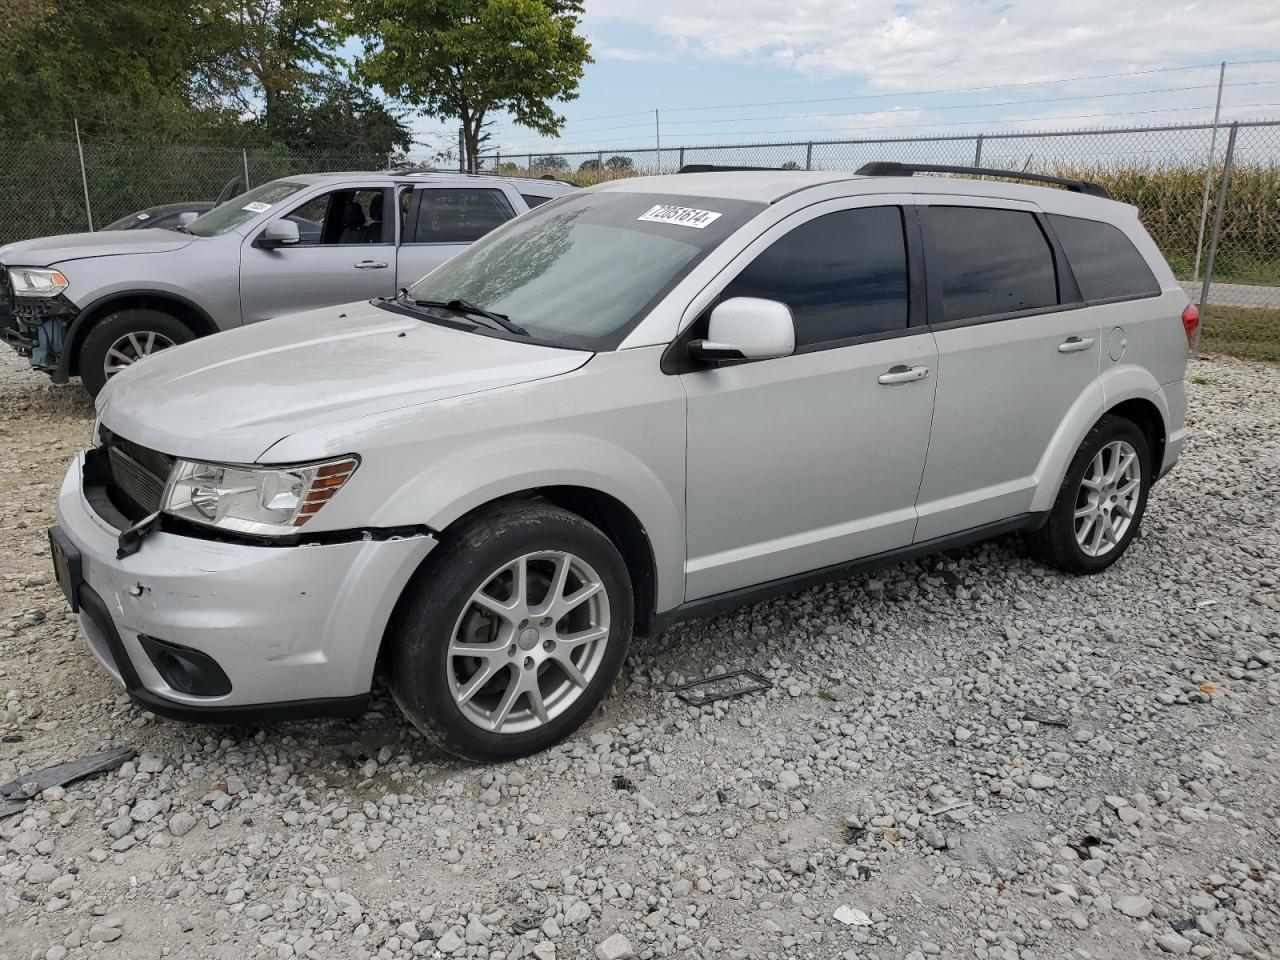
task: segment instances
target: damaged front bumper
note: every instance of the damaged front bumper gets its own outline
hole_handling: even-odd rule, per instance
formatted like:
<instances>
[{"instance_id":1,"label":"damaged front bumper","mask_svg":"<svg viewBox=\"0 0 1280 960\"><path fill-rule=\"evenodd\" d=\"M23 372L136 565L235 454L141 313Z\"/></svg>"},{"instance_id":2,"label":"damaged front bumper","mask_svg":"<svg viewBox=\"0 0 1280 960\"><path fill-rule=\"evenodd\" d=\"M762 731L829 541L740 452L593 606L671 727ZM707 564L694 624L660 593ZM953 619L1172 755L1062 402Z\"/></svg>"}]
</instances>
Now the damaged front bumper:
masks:
<instances>
[{"instance_id":1,"label":"damaged front bumper","mask_svg":"<svg viewBox=\"0 0 1280 960\"><path fill-rule=\"evenodd\" d=\"M97 512L84 484L83 454L72 463L57 500L58 526L51 532L55 569L79 617L82 631L93 654L142 706L158 714L183 719L234 722L360 714L367 703L373 669L386 624L407 581L437 541L429 535L417 535L391 540L357 540L319 545L265 546L226 542L159 531L151 533L135 554L117 558L119 529Z\"/></svg>"},{"instance_id":2,"label":"damaged front bumper","mask_svg":"<svg viewBox=\"0 0 1280 960\"><path fill-rule=\"evenodd\" d=\"M63 355L68 332L79 314L79 308L63 296L48 298L14 297L6 290L0 310L0 337L21 355L29 359L32 367L50 374L59 382L67 380L67 367Z\"/></svg>"}]
</instances>

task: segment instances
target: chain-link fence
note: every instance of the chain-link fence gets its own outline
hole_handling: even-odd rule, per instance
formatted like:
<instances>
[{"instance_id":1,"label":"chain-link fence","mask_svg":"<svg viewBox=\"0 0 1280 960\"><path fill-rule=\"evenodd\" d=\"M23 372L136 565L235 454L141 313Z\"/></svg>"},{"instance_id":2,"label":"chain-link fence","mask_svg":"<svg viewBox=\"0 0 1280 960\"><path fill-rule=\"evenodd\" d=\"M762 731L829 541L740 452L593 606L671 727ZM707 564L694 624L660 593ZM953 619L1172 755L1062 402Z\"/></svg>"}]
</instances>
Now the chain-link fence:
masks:
<instances>
[{"instance_id":1,"label":"chain-link fence","mask_svg":"<svg viewBox=\"0 0 1280 960\"><path fill-rule=\"evenodd\" d=\"M872 160L979 166L1073 176L1100 182L1118 199L1132 204L1193 300L1201 304L1203 323L1202 349L1280 361L1280 121L1259 121L1229 125L1177 125L1119 129L975 134L964 136L875 138L869 139L671 147L635 150L603 149L557 153L493 154L482 157L482 169L512 174L570 179L583 185L630 176L675 172L687 165L702 164L812 170L852 171ZM1204 282L1212 260L1212 282Z\"/></svg>"},{"instance_id":2,"label":"chain-link fence","mask_svg":"<svg viewBox=\"0 0 1280 960\"><path fill-rule=\"evenodd\" d=\"M214 201L225 187L241 193L247 184L254 185L291 174L345 170L384 170L395 157L364 151L299 151L280 146L244 148L177 143L25 141L18 143L0 141L0 245L21 239L101 228L140 209L168 202Z\"/></svg>"},{"instance_id":3,"label":"chain-link fence","mask_svg":"<svg viewBox=\"0 0 1280 960\"><path fill-rule=\"evenodd\" d=\"M611 179L674 171L691 164L845 171L875 160L983 166L1064 174L1102 182L1116 198L1132 204L1202 313L1202 349L1280 361L1280 120L1201 125L822 141L487 155L480 158L482 171L529 176L553 176L585 185ZM233 180L237 189L296 173L387 168L405 158L358 151L306 151L277 146L243 148L183 143L30 140L0 143L0 245L19 239L98 228L142 208L165 202L214 199Z\"/></svg>"}]
</instances>

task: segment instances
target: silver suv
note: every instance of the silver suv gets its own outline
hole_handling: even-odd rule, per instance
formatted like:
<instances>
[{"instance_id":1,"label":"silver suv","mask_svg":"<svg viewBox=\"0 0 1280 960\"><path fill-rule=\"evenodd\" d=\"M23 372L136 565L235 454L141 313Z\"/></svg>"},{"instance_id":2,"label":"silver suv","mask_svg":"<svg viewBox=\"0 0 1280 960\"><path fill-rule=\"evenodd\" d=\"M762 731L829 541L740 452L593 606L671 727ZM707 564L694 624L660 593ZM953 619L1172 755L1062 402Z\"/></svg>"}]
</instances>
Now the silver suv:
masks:
<instances>
[{"instance_id":1,"label":"silver suv","mask_svg":"<svg viewBox=\"0 0 1280 960\"><path fill-rule=\"evenodd\" d=\"M1067 190L912 174L913 168L878 165L863 175L797 172L698 173L613 182L559 199L501 227L391 301L363 301L250 326L162 353L113 380L99 398L94 443L68 470L51 539L55 569L94 653L140 703L165 716L230 720L360 714L380 662L405 715L449 752L483 761L529 753L565 737L588 717L618 675L630 638L762 597L999 534L1021 531L1042 559L1072 573L1097 573L1117 561L1137 534L1151 484L1171 469L1184 443L1184 366L1197 315L1134 212L1089 183L1060 181Z\"/></svg>"},{"instance_id":2,"label":"silver suv","mask_svg":"<svg viewBox=\"0 0 1280 960\"><path fill-rule=\"evenodd\" d=\"M295 176L258 186L184 225L183 233L158 229L57 236L0 246L0 302L0 336L60 384L76 373L94 396L111 376L150 353L208 334L260 320L361 298L391 296L508 219L575 189L558 181L435 173L332 173Z\"/></svg>"}]
</instances>

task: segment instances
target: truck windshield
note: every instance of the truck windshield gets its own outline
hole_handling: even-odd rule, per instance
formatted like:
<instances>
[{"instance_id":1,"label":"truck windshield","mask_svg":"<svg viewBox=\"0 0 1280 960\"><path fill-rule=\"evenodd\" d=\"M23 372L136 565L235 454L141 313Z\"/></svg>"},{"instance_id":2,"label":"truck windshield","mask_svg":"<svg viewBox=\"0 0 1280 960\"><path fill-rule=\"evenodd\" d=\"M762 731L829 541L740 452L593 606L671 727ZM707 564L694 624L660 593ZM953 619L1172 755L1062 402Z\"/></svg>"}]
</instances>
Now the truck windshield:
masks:
<instances>
[{"instance_id":1,"label":"truck windshield","mask_svg":"<svg viewBox=\"0 0 1280 960\"><path fill-rule=\"evenodd\" d=\"M306 184L282 180L278 180L256 187L225 202L199 217L187 226L187 231L196 236L211 237L225 234L265 212L305 188Z\"/></svg>"},{"instance_id":2,"label":"truck windshield","mask_svg":"<svg viewBox=\"0 0 1280 960\"><path fill-rule=\"evenodd\" d=\"M762 204L736 200L607 190L572 194L545 204L499 228L420 280L408 291L410 300L436 302L463 301L505 316L537 338L567 346L596 350L613 349L652 307L725 238L766 207Z\"/></svg>"}]
</instances>

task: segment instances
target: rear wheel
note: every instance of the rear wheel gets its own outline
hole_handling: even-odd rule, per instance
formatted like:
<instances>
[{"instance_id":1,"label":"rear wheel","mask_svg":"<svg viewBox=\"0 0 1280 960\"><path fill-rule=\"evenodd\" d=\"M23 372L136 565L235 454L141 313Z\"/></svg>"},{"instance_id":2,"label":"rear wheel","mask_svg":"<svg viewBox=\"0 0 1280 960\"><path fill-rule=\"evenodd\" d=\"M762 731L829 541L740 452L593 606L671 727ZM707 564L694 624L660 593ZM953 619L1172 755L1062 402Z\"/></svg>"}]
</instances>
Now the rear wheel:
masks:
<instances>
[{"instance_id":1,"label":"rear wheel","mask_svg":"<svg viewBox=\"0 0 1280 960\"><path fill-rule=\"evenodd\" d=\"M503 506L470 520L433 554L402 609L392 638L391 687L401 709L426 736L447 752L469 760L496 761L531 754L558 742L583 723L605 695L620 670L632 630L633 600L627 568L615 546L594 526L574 514L542 504L521 503Z\"/></svg>"},{"instance_id":2,"label":"rear wheel","mask_svg":"<svg viewBox=\"0 0 1280 960\"><path fill-rule=\"evenodd\" d=\"M194 339L194 333L181 321L165 312L146 308L130 308L113 313L96 322L84 338L79 355L79 370L82 382L92 397L96 396L110 378L137 362L159 351Z\"/></svg>"},{"instance_id":3,"label":"rear wheel","mask_svg":"<svg viewBox=\"0 0 1280 960\"><path fill-rule=\"evenodd\" d=\"M1130 420L1105 415L1085 438L1071 464L1046 524L1026 538L1039 558L1070 573L1091 574L1105 569L1121 557L1138 530L1145 510L1151 475L1149 444L1143 432Z\"/></svg>"}]
</instances>

